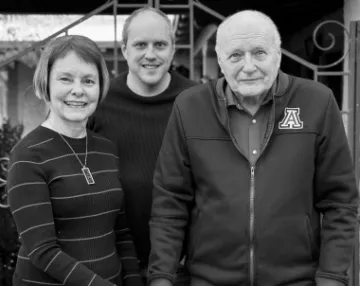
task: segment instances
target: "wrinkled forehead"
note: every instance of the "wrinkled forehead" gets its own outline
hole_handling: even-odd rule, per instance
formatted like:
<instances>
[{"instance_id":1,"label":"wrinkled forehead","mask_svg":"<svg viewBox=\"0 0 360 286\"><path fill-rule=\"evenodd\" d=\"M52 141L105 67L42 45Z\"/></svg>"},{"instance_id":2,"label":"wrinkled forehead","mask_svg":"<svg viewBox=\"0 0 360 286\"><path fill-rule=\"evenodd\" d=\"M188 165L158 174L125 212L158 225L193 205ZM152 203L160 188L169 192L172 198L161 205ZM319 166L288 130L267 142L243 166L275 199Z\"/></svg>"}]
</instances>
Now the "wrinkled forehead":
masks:
<instances>
[{"instance_id":1,"label":"wrinkled forehead","mask_svg":"<svg viewBox=\"0 0 360 286\"><path fill-rule=\"evenodd\" d=\"M219 30L217 36L217 43L220 47L223 46L227 46L234 41L254 41L265 44L272 44L275 38L275 32L267 22L263 19L258 17L254 18L245 17L239 18L234 17L229 19L219 27Z\"/></svg>"}]
</instances>

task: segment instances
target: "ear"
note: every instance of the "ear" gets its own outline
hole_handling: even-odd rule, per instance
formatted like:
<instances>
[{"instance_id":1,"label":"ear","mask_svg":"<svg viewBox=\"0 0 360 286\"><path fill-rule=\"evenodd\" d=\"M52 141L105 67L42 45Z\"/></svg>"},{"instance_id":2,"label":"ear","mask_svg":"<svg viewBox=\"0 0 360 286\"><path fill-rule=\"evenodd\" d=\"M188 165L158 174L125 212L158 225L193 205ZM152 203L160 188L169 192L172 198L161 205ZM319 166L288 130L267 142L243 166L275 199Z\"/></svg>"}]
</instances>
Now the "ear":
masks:
<instances>
[{"instance_id":1,"label":"ear","mask_svg":"<svg viewBox=\"0 0 360 286\"><path fill-rule=\"evenodd\" d=\"M127 52L125 43L122 41L121 42L121 50L123 55L126 60L127 60Z\"/></svg>"},{"instance_id":2,"label":"ear","mask_svg":"<svg viewBox=\"0 0 360 286\"><path fill-rule=\"evenodd\" d=\"M222 60L220 56L221 52L220 52L218 47L216 45L215 49L216 51L218 64L220 68L222 73L224 74L223 69L223 64Z\"/></svg>"},{"instance_id":3,"label":"ear","mask_svg":"<svg viewBox=\"0 0 360 286\"><path fill-rule=\"evenodd\" d=\"M175 42L173 45L171 58L173 59L176 51Z\"/></svg>"},{"instance_id":4,"label":"ear","mask_svg":"<svg viewBox=\"0 0 360 286\"><path fill-rule=\"evenodd\" d=\"M279 49L278 54L278 69L279 69L281 64L282 54L281 49Z\"/></svg>"}]
</instances>

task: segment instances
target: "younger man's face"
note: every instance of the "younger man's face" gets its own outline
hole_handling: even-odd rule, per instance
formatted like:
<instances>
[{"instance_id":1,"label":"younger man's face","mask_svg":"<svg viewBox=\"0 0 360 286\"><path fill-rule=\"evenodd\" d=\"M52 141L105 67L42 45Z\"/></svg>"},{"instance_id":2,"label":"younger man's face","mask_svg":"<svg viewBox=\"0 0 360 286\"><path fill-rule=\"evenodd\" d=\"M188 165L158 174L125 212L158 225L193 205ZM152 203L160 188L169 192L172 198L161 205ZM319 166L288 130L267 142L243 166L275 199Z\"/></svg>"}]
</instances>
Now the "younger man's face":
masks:
<instances>
[{"instance_id":1,"label":"younger man's face","mask_svg":"<svg viewBox=\"0 0 360 286\"><path fill-rule=\"evenodd\" d=\"M146 11L136 16L130 24L128 32L128 39L126 44L121 47L128 64L129 72L136 76L139 80L145 84L153 86L158 84L162 81L169 70L174 53L174 46L172 43L170 27L166 21L159 15L151 11Z\"/></svg>"}]
</instances>

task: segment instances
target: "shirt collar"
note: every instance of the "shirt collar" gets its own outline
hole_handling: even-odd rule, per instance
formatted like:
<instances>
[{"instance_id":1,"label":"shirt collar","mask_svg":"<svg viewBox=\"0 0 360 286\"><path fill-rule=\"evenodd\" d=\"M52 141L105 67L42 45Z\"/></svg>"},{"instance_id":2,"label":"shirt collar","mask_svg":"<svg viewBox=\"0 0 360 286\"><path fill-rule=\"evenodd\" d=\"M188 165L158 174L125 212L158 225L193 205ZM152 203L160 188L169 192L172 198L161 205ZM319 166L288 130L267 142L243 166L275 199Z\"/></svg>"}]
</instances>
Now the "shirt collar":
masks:
<instances>
[{"instance_id":1,"label":"shirt collar","mask_svg":"<svg viewBox=\"0 0 360 286\"><path fill-rule=\"evenodd\" d=\"M225 96L228 108L230 106L238 106L238 108L243 109L243 107L241 103L236 96L228 84L226 84L225 89ZM273 100L273 95L275 92L277 88L277 80L275 80L272 86L268 92L267 92L261 105L264 105Z\"/></svg>"}]
</instances>

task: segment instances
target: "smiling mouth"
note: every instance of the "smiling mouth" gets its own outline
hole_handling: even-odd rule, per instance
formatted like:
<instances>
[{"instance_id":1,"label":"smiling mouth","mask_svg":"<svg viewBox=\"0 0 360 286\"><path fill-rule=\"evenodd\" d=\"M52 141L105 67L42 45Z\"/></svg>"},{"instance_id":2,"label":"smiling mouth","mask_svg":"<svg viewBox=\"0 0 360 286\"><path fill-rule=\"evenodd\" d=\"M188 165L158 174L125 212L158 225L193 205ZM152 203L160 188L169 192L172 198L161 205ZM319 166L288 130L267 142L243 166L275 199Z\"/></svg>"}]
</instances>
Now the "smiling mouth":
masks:
<instances>
[{"instance_id":1,"label":"smiling mouth","mask_svg":"<svg viewBox=\"0 0 360 286\"><path fill-rule=\"evenodd\" d=\"M142 67L144 67L146 69L155 69L159 67L159 65L152 65L146 64L148 65L142 65Z\"/></svg>"},{"instance_id":2,"label":"smiling mouth","mask_svg":"<svg viewBox=\"0 0 360 286\"><path fill-rule=\"evenodd\" d=\"M244 79L241 81L246 82L251 82L259 80L257 79Z\"/></svg>"},{"instance_id":3,"label":"smiling mouth","mask_svg":"<svg viewBox=\"0 0 360 286\"><path fill-rule=\"evenodd\" d=\"M79 108L84 107L88 104L86 102L72 101L64 101L65 104L70 107Z\"/></svg>"},{"instance_id":4,"label":"smiling mouth","mask_svg":"<svg viewBox=\"0 0 360 286\"><path fill-rule=\"evenodd\" d=\"M242 83L246 85L252 85L257 83L259 79L245 79L240 81L242 82Z\"/></svg>"}]
</instances>

